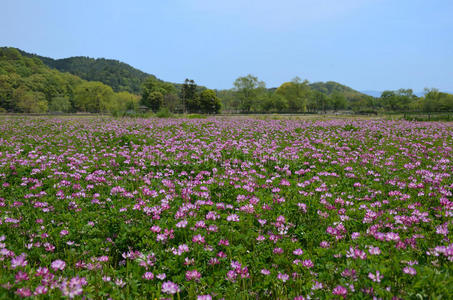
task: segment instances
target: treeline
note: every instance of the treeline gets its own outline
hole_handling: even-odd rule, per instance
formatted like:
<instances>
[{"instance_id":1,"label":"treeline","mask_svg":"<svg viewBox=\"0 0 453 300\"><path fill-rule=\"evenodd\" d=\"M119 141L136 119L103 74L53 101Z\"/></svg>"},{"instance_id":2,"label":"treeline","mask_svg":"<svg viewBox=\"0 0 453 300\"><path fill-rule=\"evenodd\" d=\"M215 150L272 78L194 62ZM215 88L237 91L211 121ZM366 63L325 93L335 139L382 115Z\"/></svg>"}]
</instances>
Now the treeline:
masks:
<instances>
[{"instance_id":1,"label":"treeline","mask_svg":"<svg viewBox=\"0 0 453 300\"><path fill-rule=\"evenodd\" d=\"M310 83L297 77L276 88L266 88L266 84L253 75L241 76L234 81L232 90L211 90L196 84L194 80L186 79L183 84L165 82L118 61L77 57L68 59L56 60L22 52L15 48L0 48L0 112L38 113L55 112L78 112L128 114L146 111L157 112L161 110L176 113L196 113L215 114L221 111L228 113L324 113L346 110L358 113L415 112L434 112L453 111L453 95L433 89L426 89L423 97L418 97L409 89L402 89L395 91L384 91L379 98L366 95L333 81ZM84 78L99 79L99 81L87 81L74 74L81 74ZM69 70L62 72L54 68ZM102 82L107 82L115 87L109 85Z\"/></svg>"},{"instance_id":2,"label":"treeline","mask_svg":"<svg viewBox=\"0 0 453 300\"><path fill-rule=\"evenodd\" d=\"M184 84L177 85L159 80L153 76L148 76L140 86L140 96L126 91L114 92L111 86L98 81L86 81L75 75L58 71L47 66L36 56L24 56L16 48L0 48L0 112L36 113L57 112L69 113L74 112L106 113L123 114L150 110L157 112L162 109L172 112L211 113L219 113L221 106L220 99L216 96L216 92L196 85L195 81L187 79Z\"/></svg>"},{"instance_id":3,"label":"treeline","mask_svg":"<svg viewBox=\"0 0 453 300\"><path fill-rule=\"evenodd\" d=\"M194 80L186 79L183 85L178 90L173 84L160 81L153 77L149 77L143 85L141 103L146 108L156 112L163 108L172 112L185 113L196 113L215 114L220 112L221 107L221 103L214 90L212 90L197 86Z\"/></svg>"},{"instance_id":4,"label":"treeline","mask_svg":"<svg viewBox=\"0 0 453 300\"><path fill-rule=\"evenodd\" d=\"M435 89L426 89L423 97L416 96L411 89L402 89L395 91L384 91L379 98L363 94L335 82L317 83L310 83L297 77L291 81L284 83L276 89L267 89L265 83L252 74L237 78L234 83L234 89L218 91L218 95L222 102L224 111L234 113L320 113L335 112L341 110L348 110L357 113L380 113L403 112L434 112L453 111L453 95L441 92Z\"/></svg>"}]
</instances>

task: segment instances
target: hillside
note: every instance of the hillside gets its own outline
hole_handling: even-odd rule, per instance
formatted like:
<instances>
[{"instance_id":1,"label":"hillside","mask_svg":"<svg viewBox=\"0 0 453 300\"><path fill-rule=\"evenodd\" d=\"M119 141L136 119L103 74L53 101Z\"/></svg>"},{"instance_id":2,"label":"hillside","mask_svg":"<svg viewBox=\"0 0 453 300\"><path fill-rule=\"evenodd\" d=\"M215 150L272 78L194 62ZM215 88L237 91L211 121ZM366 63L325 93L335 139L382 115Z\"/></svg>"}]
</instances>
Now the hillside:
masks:
<instances>
[{"instance_id":1,"label":"hillside","mask_svg":"<svg viewBox=\"0 0 453 300\"><path fill-rule=\"evenodd\" d=\"M136 94L140 93L141 86L145 79L150 76L154 76L141 71L125 63L116 60L100 58L96 59L82 56L59 59L54 59L29 53L18 49L23 56L27 57L40 59L43 63L49 67L63 72L67 72L77 76L88 81L98 81L108 85L115 91L125 91Z\"/></svg>"},{"instance_id":2,"label":"hillside","mask_svg":"<svg viewBox=\"0 0 453 300\"><path fill-rule=\"evenodd\" d=\"M127 92L115 93L110 86L96 81L87 81L67 72L61 72L46 65L37 56L23 56L18 49L3 47L0 51L0 112L40 113L45 112L104 112L130 109L137 106L139 97Z\"/></svg>"},{"instance_id":3,"label":"hillside","mask_svg":"<svg viewBox=\"0 0 453 300\"><path fill-rule=\"evenodd\" d=\"M347 98L345 99L351 100L359 98L366 96L366 95L349 87L333 81L329 81L325 82L317 82L309 84L309 85L312 90L316 90L321 92L327 95L330 95L337 92L338 93L342 94Z\"/></svg>"}]
</instances>

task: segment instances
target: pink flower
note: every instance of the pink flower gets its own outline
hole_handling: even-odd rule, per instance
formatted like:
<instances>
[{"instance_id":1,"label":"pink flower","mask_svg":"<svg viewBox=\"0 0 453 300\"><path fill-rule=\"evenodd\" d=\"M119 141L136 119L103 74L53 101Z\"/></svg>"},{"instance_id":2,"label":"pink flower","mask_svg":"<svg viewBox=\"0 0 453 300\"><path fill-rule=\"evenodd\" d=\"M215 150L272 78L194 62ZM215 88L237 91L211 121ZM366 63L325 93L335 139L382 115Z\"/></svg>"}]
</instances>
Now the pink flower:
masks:
<instances>
[{"instance_id":1,"label":"pink flower","mask_svg":"<svg viewBox=\"0 0 453 300\"><path fill-rule=\"evenodd\" d=\"M201 274L196 270L191 270L193 271L187 271L185 276L187 281L193 280L197 280L201 278Z\"/></svg>"},{"instance_id":2,"label":"pink flower","mask_svg":"<svg viewBox=\"0 0 453 300\"><path fill-rule=\"evenodd\" d=\"M303 250L299 248L297 250L296 248L293 252L294 255L298 255L298 256L303 254Z\"/></svg>"},{"instance_id":3,"label":"pink flower","mask_svg":"<svg viewBox=\"0 0 453 300\"><path fill-rule=\"evenodd\" d=\"M227 221L234 222L239 222L239 220L240 220L238 215L234 214L230 215L226 218Z\"/></svg>"},{"instance_id":4,"label":"pink flower","mask_svg":"<svg viewBox=\"0 0 453 300\"><path fill-rule=\"evenodd\" d=\"M407 266L409 267L405 267L403 270L404 273L407 274L412 275L410 276L415 276L417 273L415 269L411 267Z\"/></svg>"},{"instance_id":5,"label":"pink flower","mask_svg":"<svg viewBox=\"0 0 453 300\"><path fill-rule=\"evenodd\" d=\"M312 261L308 259L306 261L305 259L302 263L303 266L308 268L312 268L314 265Z\"/></svg>"},{"instance_id":6,"label":"pink flower","mask_svg":"<svg viewBox=\"0 0 453 300\"><path fill-rule=\"evenodd\" d=\"M380 283L384 276L380 275L380 272L378 271L376 271L376 274L374 274L370 272L368 275L368 276L372 281Z\"/></svg>"},{"instance_id":7,"label":"pink flower","mask_svg":"<svg viewBox=\"0 0 453 300\"><path fill-rule=\"evenodd\" d=\"M24 253L20 254L22 255L17 256L11 260L11 268L14 269L18 267L25 267L28 263L26 259L26 254Z\"/></svg>"},{"instance_id":8,"label":"pink flower","mask_svg":"<svg viewBox=\"0 0 453 300\"><path fill-rule=\"evenodd\" d=\"M54 271L61 270L61 271L65 269L66 263L62 260L56 260L52 262L51 266Z\"/></svg>"},{"instance_id":9,"label":"pink flower","mask_svg":"<svg viewBox=\"0 0 453 300\"><path fill-rule=\"evenodd\" d=\"M47 293L48 289L47 287L40 285L41 286L37 286L33 294L33 295L37 296L42 295Z\"/></svg>"},{"instance_id":10,"label":"pink flower","mask_svg":"<svg viewBox=\"0 0 453 300\"><path fill-rule=\"evenodd\" d=\"M205 240L203 236L199 234L194 236L193 235L192 242L200 244L205 243Z\"/></svg>"},{"instance_id":11,"label":"pink flower","mask_svg":"<svg viewBox=\"0 0 453 300\"><path fill-rule=\"evenodd\" d=\"M154 274L151 272L146 272L142 277L143 279L150 280L154 279Z\"/></svg>"},{"instance_id":12,"label":"pink flower","mask_svg":"<svg viewBox=\"0 0 453 300\"><path fill-rule=\"evenodd\" d=\"M261 272L261 274L265 275L269 275L270 273L270 271L266 269L263 269L259 272Z\"/></svg>"},{"instance_id":13,"label":"pink flower","mask_svg":"<svg viewBox=\"0 0 453 300\"><path fill-rule=\"evenodd\" d=\"M375 247L371 246L369 248L369 253L372 255L378 255L382 252L381 251L379 247Z\"/></svg>"},{"instance_id":14,"label":"pink flower","mask_svg":"<svg viewBox=\"0 0 453 300\"><path fill-rule=\"evenodd\" d=\"M281 248L277 247L278 248L274 248L273 251L274 254L281 254L285 251Z\"/></svg>"},{"instance_id":15,"label":"pink flower","mask_svg":"<svg viewBox=\"0 0 453 300\"><path fill-rule=\"evenodd\" d=\"M347 293L347 289L344 287L340 285L339 285L333 289L332 294L337 295L344 297L346 297Z\"/></svg>"},{"instance_id":16,"label":"pink flower","mask_svg":"<svg viewBox=\"0 0 453 300\"><path fill-rule=\"evenodd\" d=\"M277 276L277 278L283 281L284 282L285 282L289 279L289 275L288 275L284 273L279 273Z\"/></svg>"}]
</instances>

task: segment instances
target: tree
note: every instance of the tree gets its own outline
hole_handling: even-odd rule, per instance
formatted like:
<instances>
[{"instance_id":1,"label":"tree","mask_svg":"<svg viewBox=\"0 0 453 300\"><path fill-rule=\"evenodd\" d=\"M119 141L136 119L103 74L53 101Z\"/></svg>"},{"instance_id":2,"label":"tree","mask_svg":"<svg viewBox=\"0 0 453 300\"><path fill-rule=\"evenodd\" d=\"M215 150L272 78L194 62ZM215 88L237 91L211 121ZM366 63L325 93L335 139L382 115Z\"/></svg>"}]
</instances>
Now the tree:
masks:
<instances>
[{"instance_id":1,"label":"tree","mask_svg":"<svg viewBox=\"0 0 453 300\"><path fill-rule=\"evenodd\" d=\"M184 111L184 113L189 112L187 111L192 112L198 111L199 107L199 100L196 92L197 86L194 80L186 78L182 88L181 95L182 103Z\"/></svg>"},{"instance_id":2,"label":"tree","mask_svg":"<svg viewBox=\"0 0 453 300\"><path fill-rule=\"evenodd\" d=\"M71 111L71 104L69 100L69 97L65 96L58 96L53 98L49 104L49 111L52 112L64 112L66 113Z\"/></svg>"},{"instance_id":3,"label":"tree","mask_svg":"<svg viewBox=\"0 0 453 300\"><path fill-rule=\"evenodd\" d=\"M106 112L110 111L114 105L113 98L114 94L112 88L100 82L85 82L78 86L75 90L74 100L76 108L80 111L95 113Z\"/></svg>"},{"instance_id":4,"label":"tree","mask_svg":"<svg viewBox=\"0 0 453 300\"><path fill-rule=\"evenodd\" d=\"M302 82L299 77L295 77L291 82L286 82L281 85L275 92L277 94L285 98L287 103L288 109L292 112L305 112L306 110L307 102L311 91L307 80Z\"/></svg>"},{"instance_id":5,"label":"tree","mask_svg":"<svg viewBox=\"0 0 453 300\"><path fill-rule=\"evenodd\" d=\"M20 112L27 113L42 113L47 112L48 108L47 102L43 93L30 91L25 89L26 88L22 87L17 89L14 96L17 100L17 107Z\"/></svg>"},{"instance_id":6,"label":"tree","mask_svg":"<svg viewBox=\"0 0 453 300\"><path fill-rule=\"evenodd\" d=\"M164 104L163 100L166 95L172 94L176 94L176 90L173 84L164 82L159 80L152 76L149 76L144 83L142 87L142 93L141 104L155 111L156 111Z\"/></svg>"},{"instance_id":7,"label":"tree","mask_svg":"<svg viewBox=\"0 0 453 300\"><path fill-rule=\"evenodd\" d=\"M132 94L128 92L119 92L114 95L115 109L118 112L137 111L139 106L140 98L138 95Z\"/></svg>"},{"instance_id":8,"label":"tree","mask_svg":"<svg viewBox=\"0 0 453 300\"><path fill-rule=\"evenodd\" d=\"M346 97L342 94L338 92L334 92L331 96L331 100L332 108L336 111L340 109L344 109L346 107L347 103Z\"/></svg>"},{"instance_id":9,"label":"tree","mask_svg":"<svg viewBox=\"0 0 453 300\"><path fill-rule=\"evenodd\" d=\"M237 78L234 82L234 89L238 98L240 99L240 104L239 108L245 112L250 112L254 103L259 93L265 92L265 82L259 81L257 77L250 74L249 75L242 77Z\"/></svg>"},{"instance_id":10,"label":"tree","mask_svg":"<svg viewBox=\"0 0 453 300\"><path fill-rule=\"evenodd\" d=\"M315 112L317 110L322 110L325 114L328 108L329 110L330 104L330 98L325 94L319 91L315 91L312 93L312 97L310 105L311 105L315 108Z\"/></svg>"},{"instance_id":11,"label":"tree","mask_svg":"<svg viewBox=\"0 0 453 300\"><path fill-rule=\"evenodd\" d=\"M288 110L289 106L288 101L286 98L281 95L277 94L273 94L271 100L272 98L272 107L273 111L280 112L284 112L284 111Z\"/></svg>"},{"instance_id":12,"label":"tree","mask_svg":"<svg viewBox=\"0 0 453 300\"><path fill-rule=\"evenodd\" d=\"M200 98L199 96L200 102L200 107L202 112L205 113L212 113L216 114L220 111L221 105L219 98L217 98L215 91L208 89L206 89L200 93Z\"/></svg>"},{"instance_id":13,"label":"tree","mask_svg":"<svg viewBox=\"0 0 453 300\"><path fill-rule=\"evenodd\" d=\"M150 93L147 99L147 101L145 105L150 108L153 112L157 112L161 107L163 105L163 101L164 97L162 93L158 91L154 91Z\"/></svg>"},{"instance_id":14,"label":"tree","mask_svg":"<svg viewBox=\"0 0 453 300\"><path fill-rule=\"evenodd\" d=\"M164 95L164 107L166 107L170 112L174 112L181 111L180 99L179 98L176 94L168 94Z\"/></svg>"}]
</instances>

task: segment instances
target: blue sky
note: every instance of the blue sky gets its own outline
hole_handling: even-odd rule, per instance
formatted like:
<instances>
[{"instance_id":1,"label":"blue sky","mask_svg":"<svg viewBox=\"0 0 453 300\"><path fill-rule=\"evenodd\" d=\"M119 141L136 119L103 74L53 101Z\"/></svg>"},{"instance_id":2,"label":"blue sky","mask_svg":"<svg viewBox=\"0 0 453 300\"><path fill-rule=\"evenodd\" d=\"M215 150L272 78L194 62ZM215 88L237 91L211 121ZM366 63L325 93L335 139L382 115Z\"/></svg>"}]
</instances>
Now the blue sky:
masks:
<instances>
[{"instance_id":1,"label":"blue sky","mask_svg":"<svg viewBox=\"0 0 453 300\"><path fill-rule=\"evenodd\" d=\"M419 91L428 86L453 92L453 0L428 1L412 0L233 0L224 1L204 0L150 0L146 1L92 0L2 0L0 14L0 46L14 46L30 52L55 58L74 56L104 57L118 59L167 81L183 82L185 78L193 78L198 84L213 88L230 88L236 78L250 73L256 75L271 88L298 76L311 82L334 80L360 90L376 90L410 88Z\"/></svg>"}]
</instances>

